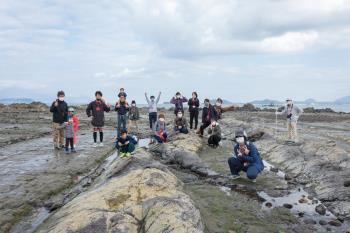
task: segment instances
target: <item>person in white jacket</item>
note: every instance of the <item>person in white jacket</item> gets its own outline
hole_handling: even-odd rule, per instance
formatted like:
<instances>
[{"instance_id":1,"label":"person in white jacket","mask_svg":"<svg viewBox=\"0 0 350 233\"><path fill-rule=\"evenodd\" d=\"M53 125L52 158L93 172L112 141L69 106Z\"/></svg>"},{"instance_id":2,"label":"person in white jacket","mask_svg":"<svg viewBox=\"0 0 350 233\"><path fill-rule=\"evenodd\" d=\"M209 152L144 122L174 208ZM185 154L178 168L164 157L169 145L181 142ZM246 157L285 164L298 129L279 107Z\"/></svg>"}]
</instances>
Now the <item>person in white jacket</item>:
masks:
<instances>
[{"instance_id":1,"label":"person in white jacket","mask_svg":"<svg viewBox=\"0 0 350 233\"><path fill-rule=\"evenodd\" d=\"M298 120L303 111L303 110L293 104L293 102L291 99L287 99L286 101L286 105L281 113L276 111L277 116L278 115L281 115L285 117L286 117L287 121L288 139L289 141L298 142L297 125Z\"/></svg>"}]
</instances>

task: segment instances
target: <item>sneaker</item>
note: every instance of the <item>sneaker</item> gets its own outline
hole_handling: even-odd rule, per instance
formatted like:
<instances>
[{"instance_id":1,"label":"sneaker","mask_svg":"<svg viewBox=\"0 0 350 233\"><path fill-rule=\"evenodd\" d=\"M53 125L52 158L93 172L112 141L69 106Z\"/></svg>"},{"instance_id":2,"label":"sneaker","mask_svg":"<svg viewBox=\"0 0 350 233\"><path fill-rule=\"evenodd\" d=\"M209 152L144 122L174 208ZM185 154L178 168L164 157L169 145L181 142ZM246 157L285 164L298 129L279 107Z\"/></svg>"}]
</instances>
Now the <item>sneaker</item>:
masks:
<instances>
[{"instance_id":1,"label":"sneaker","mask_svg":"<svg viewBox=\"0 0 350 233\"><path fill-rule=\"evenodd\" d=\"M69 151L69 149L65 149L65 153L67 154L71 153Z\"/></svg>"},{"instance_id":2,"label":"sneaker","mask_svg":"<svg viewBox=\"0 0 350 233\"><path fill-rule=\"evenodd\" d=\"M131 157L131 153L129 152L128 151L125 155L125 157Z\"/></svg>"},{"instance_id":3,"label":"sneaker","mask_svg":"<svg viewBox=\"0 0 350 233\"><path fill-rule=\"evenodd\" d=\"M97 147L97 143L93 143L93 147L96 148Z\"/></svg>"},{"instance_id":4,"label":"sneaker","mask_svg":"<svg viewBox=\"0 0 350 233\"><path fill-rule=\"evenodd\" d=\"M250 181L253 183L256 183L256 179L254 179Z\"/></svg>"},{"instance_id":5,"label":"sneaker","mask_svg":"<svg viewBox=\"0 0 350 233\"><path fill-rule=\"evenodd\" d=\"M77 152L74 147L72 150L71 148L71 153L76 153Z\"/></svg>"},{"instance_id":6,"label":"sneaker","mask_svg":"<svg viewBox=\"0 0 350 233\"><path fill-rule=\"evenodd\" d=\"M230 175L229 178L235 180L235 179L239 179L240 177L240 175Z\"/></svg>"},{"instance_id":7,"label":"sneaker","mask_svg":"<svg viewBox=\"0 0 350 233\"><path fill-rule=\"evenodd\" d=\"M120 154L120 158L122 158L126 157L126 153L122 152Z\"/></svg>"},{"instance_id":8,"label":"sneaker","mask_svg":"<svg viewBox=\"0 0 350 233\"><path fill-rule=\"evenodd\" d=\"M103 147L105 145L102 143L103 142L99 143L99 147Z\"/></svg>"}]
</instances>

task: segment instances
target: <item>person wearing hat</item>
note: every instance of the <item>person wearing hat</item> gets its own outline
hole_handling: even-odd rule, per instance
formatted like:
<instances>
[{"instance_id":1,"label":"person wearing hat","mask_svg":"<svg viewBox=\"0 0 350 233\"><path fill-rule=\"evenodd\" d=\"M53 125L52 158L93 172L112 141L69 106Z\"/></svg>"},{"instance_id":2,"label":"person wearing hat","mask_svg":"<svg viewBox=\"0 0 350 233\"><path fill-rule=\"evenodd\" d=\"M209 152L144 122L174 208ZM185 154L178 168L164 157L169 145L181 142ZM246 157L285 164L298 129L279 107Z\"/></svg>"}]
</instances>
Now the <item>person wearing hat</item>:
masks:
<instances>
[{"instance_id":1,"label":"person wearing hat","mask_svg":"<svg viewBox=\"0 0 350 233\"><path fill-rule=\"evenodd\" d=\"M174 112L176 116L179 111L181 111L183 114L184 112L183 103L186 102L188 102L187 98L182 96L180 92L177 92L175 96L171 99L170 103L175 105L175 109Z\"/></svg>"},{"instance_id":2,"label":"person wearing hat","mask_svg":"<svg viewBox=\"0 0 350 233\"><path fill-rule=\"evenodd\" d=\"M160 99L161 93L160 91L157 98L157 99L152 95L149 99L147 93L145 93L145 97L148 104L149 116L149 123L150 129L154 129L153 128L157 120L157 105Z\"/></svg>"},{"instance_id":3,"label":"person wearing hat","mask_svg":"<svg viewBox=\"0 0 350 233\"><path fill-rule=\"evenodd\" d=\"M286 105L281 113L276 111L276 115L281 115L285 117L287 121L288 140L294 142L298 142L297 125L298 120L303 111L303 110L293 104L293 102L291 99L287 99L286 101Z\"/></svg>"},{"instance_id":4,"label":"person wearing hat","mask_svg":"<svg viewBox=\"0 0 350 233\"><path fill-rule=\"evenodd\" d=\"M240 177L239 173L242 171L246 172L247 178L255 182L256 179L259 173L263 171L264 165L261 158L256 146L248 141L246 132L243 130L238 130L235 134L235 138L236 144L233 149L232 156L228 159L228 163L230 168L231 174L231 179L236 179Z\"/></svg>"},{"instance_id":5,"label":"person wearing hat","mask_svg":"<svg viewBox=\"0 0 350 233\"><path fill-rule=\"evenodd\" d=\"M54 148L56 149L60 149L65 147L64 132L63 128L60 128L62 124L67 121L68 113L68 106L66 102L64 101L65 95L64 91L58 91L57 95L57 99L53 102L50 108L50 111L53 115L53 138Z\"/></svg>"}]
</instances>

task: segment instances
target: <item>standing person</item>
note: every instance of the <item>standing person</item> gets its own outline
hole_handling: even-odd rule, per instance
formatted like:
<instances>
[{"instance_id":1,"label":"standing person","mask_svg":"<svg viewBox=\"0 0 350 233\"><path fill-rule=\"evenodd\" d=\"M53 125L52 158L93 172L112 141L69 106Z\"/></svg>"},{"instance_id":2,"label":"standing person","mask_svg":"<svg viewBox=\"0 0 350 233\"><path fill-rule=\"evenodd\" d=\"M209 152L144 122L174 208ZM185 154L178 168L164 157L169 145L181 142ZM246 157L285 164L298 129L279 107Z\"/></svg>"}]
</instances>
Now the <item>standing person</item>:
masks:
<instances>
[{"instance_id":1,"label":"standing person","mask_svg":"<svg viewBox=\"0 0 350 233\"><path fill-rule=\"evenodd\" d=\"M188 134L188 126L186 118L184 117L182 112L180 111L179 111L174 121L174 129L175 133L179 133Z\"/></svg>"},{"instance_id":2,"label":"standing person","mask_svg":"<svg viewBox=\"0 0 350 233\"><path fill-rule=\"evenodd\" d=\"M63 123L67 121L68 109L67 103L64 101L65 93L62 91L58 91L57 95L57 99L53 102L50 108L50 111L53 115L53 138L54 148L56 149L60 149L65 147L64 136L64 132L63 128L60 127Z\"/></svg>"},{"instance_id":3,"label":"standing person","mask_svg":"<svg viewBox=\"0 0 350 233\"><path fill-rule=\"evenodd\" d=\"M192 94L192 98L191 99L190 98L188 102L190 117L190 129L194 128L193 127L193 121L195 121L195 125L194 129L197 130L198 123L199 109L200 103L199 101L197 92L193 92Z\"/></svg>"},{"instance_id":4,"label":"standing person","mask_svg":"<svg viewBox=\"0 0 350 233\"><path fill-rule=\"evenodd\" d=\"M99 146L103 146L103 128L105 120L104 112L109 112L110 108L105 102L102 98L102 92L97 90L95 94L96 100L91 102L88 106L86 110L86 113L88 117L92 117L92 119L91 123L93 127L93 138L94 142L93 147L97 147L97 132L99 132L100 142Z\"/></svg>"},{"instance_id":5,"label":"standing person","mask_svg":"<svg viewBox=\"0 0 350 233\"><path fill-rule=\"evenodd\" d=\"M136 101L134 100L132 100L131 105L129 112L129 126L130 130L128 131L131 131L131 127L135 127L137 135L138 133L139 135L139 131L137 122L139 119L139 110L137 106L136 105Z\"/></svg>"},{"instance_id":6,"label":"standing person","mask_svg":"<svg viewBox=\"0 0 350 233\"><path fill-rule=\"evenodd\" d=\"M123 96L124 96L126 99L127 95L124 89L124 88L120 88L120 93L119 91L118 96L119 98Z\"/></svg>"},{"instance_id":7,"label":"standing person","mask_svg":"<svg viewBox=\"0 0 350 233\"><path fill-rule=\"evenodd\" d=\"M259 153L255 145L251 143L247 140L247 135L244 130L240 130L235 133L236 142L237 143L234 148L232 155L228 160L229 165L231 173L231 178L236 179L240 177L239 172L243 171L247 173L247 178L254 182L258 175L264 168L264 166Z\"/></svg>"},{"instance_id":8,"label":"standing person","mask_svg":"<svg viewBox=\"0 0 350 233\"><path fill-rule=\"evenodd\" d=\"M208 145L215 148L219 146L219 142L221 141L221 128L218 122L216 121L212 121L210 128L208 130L209 135L210 135L208 139Z\"/></svg>"},{"instance_id":9,"label":"standing person","mask_svg":"<svg viewBox=\"0 0 350 233\"><path fill-rule=\"evenodd\" d=\"M135 150L135 146L137 143L137 141L131 136L127 134L129 133L125 130L124 129L121 133L121 135L117 138L116 143L116 148L119 150L120 154L119 156L122 158L125 157L130 157L132 152Z\"/></svg>"},{"instance_id":10,"label":"standing person","mask_svg":"<svg viewBox=\"0 0 350 233\"><path fill-rule=\"evenodd\" d=\"M221 98L219 98L216 100L215 109L217 113L217 118L218 120L221 119L223 111L222 107L223 101Z\"/></svg>"},{"instance_id":11,"label":"standing person","mask_svg":"<svg viewBox=\"0 0 350 233\"><path fill-rule=\"evenodd\" d=\"M74 147L74 126L73 115L74 109L72 112L71 110L73 109L69 108L68 113L68 118L67 122L64 123L60 126L64 129L65 145L65 153L68 154L71 152L71 153L75 153L76 151ZM69 146L71 150L70 152L69 150Z\"/></svg>"},{"instance_id":12,"label":"standing person","mask_svg":"<svg viewBox=\"0 0 350 233\"><path fill-rule=\"evenodd\" d=\"M74 114L74 109L73 107L69 107L68 110L68 118L71 118L73 123L73 134L74 132L73 140L74 148L76 148L77 138L77 134L79 121L77 115Z\"/></svg>"},{"instance_id":13,"label":"standing person","mask_svg":"<svg viewBox=\"0 0 350 233\"><path fill-rule=\"evenodd\" d=\"M292 100L291 99L287 99L286 102L286 106L285 106L283 111L281 112L276 112L277 115L283 115L287 120L288 140L294 142L298 142L297 125L298 120L303 111L298 107L294 105Z\"/></svg>"},{"instance_id":14,"label":"standing person","mask_svg":"<svg viewBox=\"0 0 350 233\"><path fill-rule=\"evenodd\" d=\"M157 122L155 123L154 128L154 137L157 141L158 143L162 143L166 142L168 133L167 132L165 118L164 114L159 114L159 118Z\"/></svg>"},{"instance_id":15,"label":"standing person","mask_svg":"<svg viewBox=\"0 0 350 233\"><path fill-rule=\"evenodd\" d=\"M117 122L118 132L118 136L120 136L121 131L123 131L127 130L127 114L129 109L129 105L124 96L122 95L117 102L115 106L115 111L117 111L118 115L117 119L118 123Z\"/></svg>"},{"instance_id":16,"label":"standing person","mask_svg":"<svg viewBox=\"0 0 350 233\"><path fill-rule=\"evenodd\" d=\"M145 97L148 104L149 114L149 121L150 129L153 129L153 127L155 123L157 120L157 105L160 99L161 93L160 91L156 100L155 98L156 97L152 95L149 100L147 93L145 93Z\"/></svg>"},{"instance_id":17,"label":"standing person","mask_svg":"<svg viewBox=\"0 0 350 233\"><path fill-rule=\"evenodd\" d=\"M180 92L177 92L175 96L171 99L170 103L175 105L175 109L174 112L176 116L179 111L181 111L183 113L184 113L183 104L184 102L188 102L187 98L182 96Z\"/></svg>"},{"instance_id":18,"label":"standing person","mask_svg":"<svg viewBox=\"0 0 350 233\"><path fill-rule=\"evenodd\" d=\"M215 109L210 103L209 99L205 99L204 102L204 107L202 113L202 124L197 132L200 136L203 136L204 132L205 129L210 125L212 121L216 121L217 119L217 114Z\"/></svg>"}]
</instances>

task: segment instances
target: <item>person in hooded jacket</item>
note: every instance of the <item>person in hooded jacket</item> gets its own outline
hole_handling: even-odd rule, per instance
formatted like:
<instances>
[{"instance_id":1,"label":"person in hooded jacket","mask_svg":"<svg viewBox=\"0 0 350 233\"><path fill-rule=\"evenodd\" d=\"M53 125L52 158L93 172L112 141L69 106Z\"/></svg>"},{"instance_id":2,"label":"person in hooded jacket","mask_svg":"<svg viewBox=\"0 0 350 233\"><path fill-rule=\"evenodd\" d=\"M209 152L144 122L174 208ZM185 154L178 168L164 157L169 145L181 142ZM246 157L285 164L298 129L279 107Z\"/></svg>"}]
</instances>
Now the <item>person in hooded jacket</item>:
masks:
<instances>
[{"instance_id":1,"label":"person in hooded jacket","mask_svg":"<svg viewBox=\"0 0 350 233\"><path fill-rule=\"evenodd\" d=\"M149 121L150 129L153 129L153 127L157 120L157 105L160 99L161 93L160 91L157 98L157 99L152 95L149 99L147 93L145 93L145 97L148 104L149 114Z\"/></svg>"},{"instance_id":2,"label":"person in hooded jacket","mask_svg":"<svg viewBox=\"0 0 350 233\"><path fill-rule=\"evenodd\" d=\"M195 126L194 129L197 130L198 123L199 109L200 103L199 101L197 92L193 92L192 94L192 98L188 100L189 111L190 115L190 129L194 128L193 127L193 121L195 122Z\"/></svg>"},{"instance_id":3,"label":"person in hooded jacket","mask_svg":"<svg viewBox=\"0 0 350 233\"><path fill-rule=\"evenodd\" d=\"M179 111L181 111L183 114L184 112L184 110L183 103L188 102L187 98L182 96L180 92L177 92L175 96L171 99L170 103L175 105L175 109L174 112L176 116Z\"/></svg>"},{"instance_id":4,"label":"person in hooded jacket","mask_svg":"<svg viewBox=\"0 0 350 233\"><path fill-rule=\"evenodd\" d=\"M86 113L88 117L92 117L92 119L91 123L93 127L93 138L94 142L93 147L99 146L103 146L103 128L105 121L104 111L105 112L109 112L110 108L105 102L102 98L102 92L100 91L96 91L95 95L96 99L89 104L86 110ZM100 144L97 144L97 132L99 132L100 140Z\"/></svg>"},{"instance_id":5,"label":"person in hooded jacket","mask_svg":"<svg viewBox=\"0 0 350 233\"><path fill-rule=\"evenodd\" d=\"M154 131L154 137L158 143L162 143L166 142L168 134L166 126L165 117L165 115L161 113L160 115L159 113L159 118L157 122L155 123L153 131Z\"/></svg>"},{"instance_id":6,"label":"person in hooded jacket","mask_svg":"<svg viewBox=\"0 0 350 233\"><path fill-rule=\"evenodd\" d=\"M264 165L257 148L254 144L249 142L247 138L247 135L244 130L238 130L235 134L235 138L237 143L234 147L232 154L232 156L228 159L228 163L230 168L231 174L231 179L236 179L240 177L239 173L242 171L246 172L247 178L255 182L256 178L257 178L258 174L264 170Z\"/></svg>"},{"instance_id":7,"label":"person in hooded jacket","mask_svg":"<svg viewBox=\"0 0 350 233\"><path fill-rule=\"evenodd\" d=\"M216 121L212 121L212 122L209 129L208 130L208 134L210 135L208 139L208 145L215 148L219 146L219 142L221 141L221 128L218 122Z\"/></svg>"},{"instance_id":8,"label":"person in hooded jacket","mask_svg":"<svg viewBox=\"0 0 350 233\"><path fill-rule=\"evenodd\" d=\"M197 132L200 136L203 136L204 132L205 129L210 126L211 122L213 121L217 121L217 114L215 109L210 103L209 99L205 99L204 102L204 107L202 111L202 124Z\"/></svg>"},{"instance_id":9,"label":"person in hooded jacket","mask_svg":"<svg viewBox=\"0 0 350 233\"><path fill-rule=\"evenodd\" d=\"M65 147L64 131L61 125L68 120L68 106L66 102L64 101L65 93L62 91L58 91L57 95L57 99L53 102L50 108L50 111L53 115L53 138L54 148L56 149L60 149Z\"/></svg>"}]
</instances>

